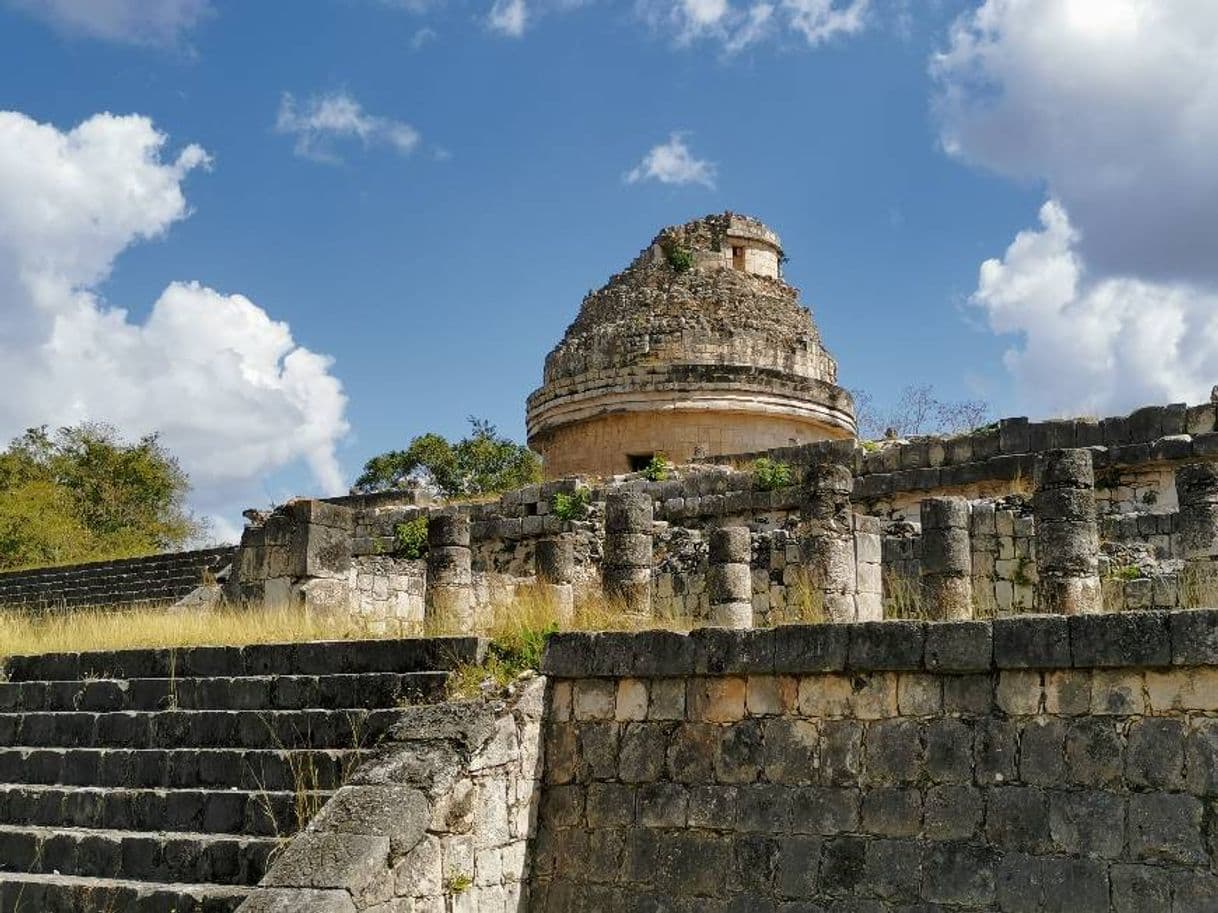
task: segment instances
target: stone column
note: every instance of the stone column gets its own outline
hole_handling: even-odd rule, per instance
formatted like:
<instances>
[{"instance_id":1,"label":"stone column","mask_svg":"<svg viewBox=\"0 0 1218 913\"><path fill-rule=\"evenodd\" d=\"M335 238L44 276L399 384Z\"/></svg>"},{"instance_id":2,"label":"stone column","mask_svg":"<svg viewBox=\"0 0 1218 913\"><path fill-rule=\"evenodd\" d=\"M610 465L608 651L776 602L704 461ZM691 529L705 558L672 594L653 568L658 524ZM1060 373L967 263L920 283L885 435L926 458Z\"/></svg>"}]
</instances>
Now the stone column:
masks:
<instances>
[{"instance_id":1,"label":"stone column","mask_svg":"<svg viewBox=\"0 0 1218 913\"><path fill-rule=\"evenodd\" d=\"M552 600L559 622L570 622L574 614L574 589L575 563L573 541L567 536L541 538L537 543L535 557L538 585L545 597Z\"/></svg>"},{"instance_id":2,"label":"stone column","mask_svg":"<svg viewBox=\"0 0 1218 913\"><path fill-rule=\"evenodd\" d=\"M1049 450L1038 459L1038 486L1033 498L1038 575L1037 598L1039 611L1071 615L1103 612L1102 594L1098 571L1099 537L1095 500L1092 453L1085 449Z\"/></svg>"},{"instance_id":3,"label":"stone column","mask_svg":"<svg viewBox=\"0 0 1218 913\"><path fill-rule=\"evenodd\" d=\"M857 619L855 596L857 589L857 569L854 545L853 510L851 499L853 475L849 468L840 464L823 464L812 469L802 505L803 518L808 527L804 545L804 561L811 579L810 585L818 589L823 597L825 613L831 621L853 621Z\"/></svg>"},{"instance_id":4,"label":"stone column","mask_svg":"<svg viewBox=\"0 0 1218 913\"><path fill-rule=\"evenodd\" d=\"M972 593L972 567L969 529L970 511L968 502L961 498L927 498L920 503L922 535L922 553L920 586L923 613L931 620L952 620L967 619L973 616Z\"/></svg>"},{"instance_id":5,"label":"stone column","mask_svg":"<svg viewBox=\"0 0 1218 913\"><path fill-rule=\"evenodd\" d=\"M468 515L455 513L431 514L428 524L427 576L425 606L425 626L429 633L474 633L474 607L470 542L470 521Z\"/></svg>"},{"instance_id":6,"label":"stone column","mask_svg":"<svg viewBox=\"0 0 1218 913\"><path fill-rule=\"evenodd\" d=\"M712 529L709 542L709 555L708 588L710 607L710 621L712 625L733 628L749 628L753 627L751 556L751 537L749 528L744 526Z\"/></svg>"},{"instance_id":7,"label":"stone column","mask_svg":"<svg viewBox=\"0 0 1218 913\"><path fill-rule=\"evenodd\" d=\"M1186 562L1183 596L1188 607L1213 606L1218 592L1218 466L1212 463L1197 463L1178 467L1175 481L1179 505L1179 538L1182 555Z\"/></svg>"},{"instance_id":8,"label":"stone column","mask_svg":"<svg viewBox=\"0 0 1218 913\"><path fill-rule=\"evenodd\" d=\"M653 548L652 527L654 508L650 494L633 491L613 491L606 497L605 537L602 576L605 593L610 600L621 603L628 614L651 615L651 575Z\"/></svg>"}]
</instances>

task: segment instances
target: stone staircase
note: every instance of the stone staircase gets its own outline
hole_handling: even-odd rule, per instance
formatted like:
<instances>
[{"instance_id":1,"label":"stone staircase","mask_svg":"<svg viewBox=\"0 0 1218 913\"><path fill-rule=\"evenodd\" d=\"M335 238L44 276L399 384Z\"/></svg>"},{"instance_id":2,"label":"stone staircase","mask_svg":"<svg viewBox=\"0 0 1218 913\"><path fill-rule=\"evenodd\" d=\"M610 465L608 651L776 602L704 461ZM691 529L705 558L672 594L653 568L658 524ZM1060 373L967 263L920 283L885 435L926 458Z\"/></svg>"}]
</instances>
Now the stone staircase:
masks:
<instances>
[{"instance_id":1,"label":"stone staircase","mask_svg":"<svg viewBox=\"0 0 1218 913\"><path fill-rule=\"evenodd\" d=\"M326 800L409 704L441 699L450 669L482 659L483 644L474 637L269 645L12 657L0 679L0 913L225 913L235 910L284 844Z\"/></svg>"}]
</instances>

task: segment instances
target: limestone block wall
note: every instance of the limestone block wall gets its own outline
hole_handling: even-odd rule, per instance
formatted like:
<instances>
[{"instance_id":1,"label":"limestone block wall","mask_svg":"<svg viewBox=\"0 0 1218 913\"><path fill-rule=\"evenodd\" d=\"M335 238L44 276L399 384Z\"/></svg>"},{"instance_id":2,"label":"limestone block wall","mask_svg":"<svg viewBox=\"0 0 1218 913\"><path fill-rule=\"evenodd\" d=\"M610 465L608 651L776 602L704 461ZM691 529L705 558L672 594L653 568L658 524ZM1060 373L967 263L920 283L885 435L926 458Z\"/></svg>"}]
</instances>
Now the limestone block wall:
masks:
<instances>
[{"instance_id":1,"label":"limestone block wall","mask_svg":"<svg viewBox=\"0 0 1218 913\"><path fill-rule=\"evenodd\" d=\"M353 559L349 577L350 611L366 622L372 631L410 633L423 629L426 570L424 561L381 556L361 556Z\"/></svg>"},{"instance_id":2,"label":"limestone block wall","mask_svg":"<svg viewBox=\"0 0 1218 913\"><path fill-rule=\"evenodd\" d=\"M905 622L784 628L773 631L563 635L552 641L544 663L552 687L545 735L545 775L533 855L530 910L819 911L922 911L1076 913L1201 913L1218 907L1218 612L1197 611L1089 616L1029 616L984 622Z\"/></svg>"},{"instance_id":3,"label":"limestone block wall","mask_svg":"<svg viewBox=\"0 0 1218 913\"><path fill-rule=\"evenodd\" d=\"M927 437L891 444L880 442L854 448L850 454L856 479L853 497L861 513L916 520L920 500L927 496L958 495L974 500L1028 492L1035 473L1036 454L1055 448L1089 447L1094 451L1097 501L1101 514L1171 512L1177 504L1174 482L1175 467L1194 460L1218 460L1218 404L1208 403L1192 406L1177 404L1144 407L1124 416L1031 422L1026 418L1006 418L971 433L948 437ZM833 445L815 444L802 447L783 447L767 455L799 465L823 456L826 451L841 454ZM765 453L751 452L716 457L716 462L742 467Z\"/></svg>"}]
</instances>

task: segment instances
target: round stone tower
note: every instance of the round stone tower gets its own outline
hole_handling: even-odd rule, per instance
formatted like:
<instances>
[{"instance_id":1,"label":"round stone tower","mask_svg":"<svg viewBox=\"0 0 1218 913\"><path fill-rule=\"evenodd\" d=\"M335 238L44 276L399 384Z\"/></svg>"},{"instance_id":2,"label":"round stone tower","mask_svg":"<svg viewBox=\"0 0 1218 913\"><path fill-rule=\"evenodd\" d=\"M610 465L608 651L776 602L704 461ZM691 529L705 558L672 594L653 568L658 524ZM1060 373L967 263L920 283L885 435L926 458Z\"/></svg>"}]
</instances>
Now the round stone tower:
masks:
<instances>
[{"instance_id":1,"label":"round stone tower","mask_svg":"<svg viewBox=\"0 0 1218 913\"><path fill-rule=\"evenodd\" d=\"M714 456L855 436L853 405L849 395L837 385L837 365L823 345L809 310L799 303L797 290L782 280L783 251L778 236L760 221L729 212L664 229L630 266L585 298L577 318L545 361L544 384L527 399L528 445L542 455L548 478L578 473L613 474L640 469L657 453L678 464Z\"/></svg>"}]
</instances>

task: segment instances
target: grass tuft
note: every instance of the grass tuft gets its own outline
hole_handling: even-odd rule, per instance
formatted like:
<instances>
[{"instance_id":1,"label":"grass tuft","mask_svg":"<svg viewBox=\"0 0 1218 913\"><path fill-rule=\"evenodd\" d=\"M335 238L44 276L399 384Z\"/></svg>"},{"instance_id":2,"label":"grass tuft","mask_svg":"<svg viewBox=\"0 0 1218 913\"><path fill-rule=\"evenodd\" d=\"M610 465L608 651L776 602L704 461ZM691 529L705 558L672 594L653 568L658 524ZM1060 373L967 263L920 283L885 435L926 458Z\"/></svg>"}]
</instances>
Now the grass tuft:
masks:
<instances>
[{"instance_id":1,"label":"grass tuft","mask_svg":"<svg viewBox=\"0 0 1218 913\"><path fill-rule=\"evenodd\" d=\"M217 645L243 646L250 644L300 641L357 639L371 636L366 626L356 618L335 613L322 613L299 607L265 608L222 608L204 612L171 612L165 607L146 607L128 610L75 609L44 612L0 611L0 661L10 655L68 652L102 651L135 648L160 648Z\"/></svg>"}]
</instances>

